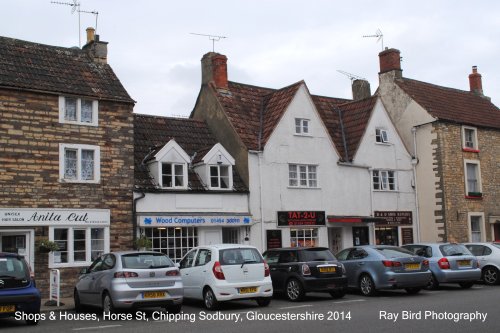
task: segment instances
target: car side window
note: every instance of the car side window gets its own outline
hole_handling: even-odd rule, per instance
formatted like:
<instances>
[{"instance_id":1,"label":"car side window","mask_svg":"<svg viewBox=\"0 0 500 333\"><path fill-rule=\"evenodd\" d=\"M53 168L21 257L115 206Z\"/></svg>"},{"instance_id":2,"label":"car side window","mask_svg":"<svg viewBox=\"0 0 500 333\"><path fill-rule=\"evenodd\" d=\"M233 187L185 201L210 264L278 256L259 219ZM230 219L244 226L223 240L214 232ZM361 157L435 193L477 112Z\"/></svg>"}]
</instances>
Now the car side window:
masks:
<instances>
[{"instance_id":1,"label":"car side window","mask_svg":"<svg viewBox=\"0 0 500 333\"><path fill-rule=\"evenodd\" d=\"M112 269L115 265L116 260L114 255L110 254L109 254L105 256L102 263L102 270L105 270Z\"/></svg>"},{"instance_id":2,"label":"car side window","mask_svg":"<svg viewBox=\"0 0 500 333\"><path fill-rule=\"evenodd\" d=\"M342 261L347 260L347 258L351 249L347 249L340 251L336 256L338 260Z\"/></svg>"},{"instance_id":3,"label":"car side window","mask_svg":"<svg viewBox=\"0 0 500 333\"><path fill-rule=\"evenodd\" d=\"M296 251L282 251L280 254L279 259L279 263L293 263L298 261L297 255Z\"/></svg>"},{"instance_id":4,"label":"car side window","mask_svg":"<svg viewBox=\"0 0 500 333\"><path fill-rule=\"evenodd\" d=\"M192 266L196 253L197 249L193 249L181 260L179 264L179 268L183 269L184 268L188 268Z\"/></svg>"},{"instance_id":5,"label":"car side window","mask_svg":"<svg viewBox=\"0 0 500 333\"><path fill-rule=\"evenodd\" d=\"M195 261L195 266L202 266L210 262L211 260L211 251L207 249L200 249L198 252L198 254Z\"/></svg>"},{"instance_id":6,"label":"car side window","mask_svg":"<svg viewBox=\"0 0 500 333\"><path fill-rule=\"evenodd\" d=\"M369 254L365 251L361 249L353 249L349 254L347 258L347 260L357 260L366 258L368 255Z\"/></svg>"},{"instance_id":7,"label":"car side window","mask_svg":"<svg viewBox=\"0 0 500 333\"><path fill-rule=\"evenodd\" d=\"M484 246L484 248L483 255L488 256L486 255L491 255L492 251L491 248L490 248L486 246Z\"/></svg>"},{"instance_id":8,"label":"car side window","mask_svg":"<svg viewBox=\"0 0 500 333\"><path fill-rule=\"evenodd\" d=\"M103 255L95 260L94 261L89 268L89 272L95 272L100 271L102 270L102 266L104 257Z\"/></svg>"},{"instance_id":9,"label":"car side window","mask_svg":"<svg viewBox=\"0 0 500 333\"><path fill-rule=\"evenodd\" d=\"M278 263L279 259L280 253L275 251L268 251L264 256L268 264L274 264Z\"/></svg>"}]
</instances>

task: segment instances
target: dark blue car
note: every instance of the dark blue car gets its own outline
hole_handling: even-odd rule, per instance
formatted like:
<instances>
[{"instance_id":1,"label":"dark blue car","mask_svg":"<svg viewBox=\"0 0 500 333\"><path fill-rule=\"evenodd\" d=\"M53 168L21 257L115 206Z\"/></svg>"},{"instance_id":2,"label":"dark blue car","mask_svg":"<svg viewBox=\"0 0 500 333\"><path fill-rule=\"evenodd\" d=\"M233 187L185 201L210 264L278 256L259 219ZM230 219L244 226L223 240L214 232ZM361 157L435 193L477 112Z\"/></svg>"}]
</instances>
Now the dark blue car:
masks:
<instances>
[{"instance_id":1,"label":"dark blue car","mask_svg":"<svg viewBox=\"0 0 500 333\"><path fill-rule=\"evenodd\" d=\"M40 313L41 299L40 292L36 287L35 282L30 273L29 267L23 257L16 254L0 252L0 318L11 317L24 318L29 325L37 325Z\"/></svg>"}]
</instances>

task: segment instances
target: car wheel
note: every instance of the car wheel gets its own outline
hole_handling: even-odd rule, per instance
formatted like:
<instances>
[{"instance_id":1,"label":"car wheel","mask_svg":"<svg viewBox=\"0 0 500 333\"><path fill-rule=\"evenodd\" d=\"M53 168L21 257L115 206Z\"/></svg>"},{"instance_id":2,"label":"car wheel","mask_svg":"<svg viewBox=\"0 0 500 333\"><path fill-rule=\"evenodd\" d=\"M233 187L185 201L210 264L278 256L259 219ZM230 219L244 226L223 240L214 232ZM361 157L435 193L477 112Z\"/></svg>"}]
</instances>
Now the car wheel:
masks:
<instances>
[{"instance_id":1,"label":"car wheel","mask_svg":"<svg viewBox=\"0 0 500 333\"><path fill-rule=\"evenodd\" d=\"M256 300L257 304L261 307L265 307L269 305L271 302L272 297L263 297L261 298L257 298Z\"/></svg>"},{"instance_id":2,"label":"car wheel","mask_svg":"<svg viewBox=\"0 0 500 333\"><path fill-rule=\"evenodd\" d=\"M286 287L286 295L289 300L295 302L295 301L299 301L303 299L305 295L304 289L301 283L296 279L291 279L287 282Z\"/></svg>"},{"instance_id":3,"label":"car wheel","mask_svg":"<svg viewBox=\"0 0 500 333\"><path fill-rule=\"evenodd\" d=\"M439 287L439 283L434 275L435 274L431 274L431 277L427 286L427 289L434 290L438 289Z\"/></svg>"},{"instance_id":4,"label":"car wheel","mask_svg":"<svg viewBox=\"0 0 500 333\"><path fill-rule=\"evenodd\" d=\"M411 288L405 288L405 289L407 293L412 295L414 294L418 294L421 290L422 289L418 287L415 287Z\"/></svg>"},{"instance_id":5,"label":"car wheel","mask_svg":"<svg viewBox=\"0 0 500 333\"><path fill-rule=\"evenodd\" d=\"M474 283L475 282L463 282L459 283L460 287L464 289L468 289L472 287Z\"/></svg>"},{"instance_id":6,"label":"car wheel","mask_svg":"<svg viewBox=\"0 0 500 333\"><path fill-rule=\"evenodd\" d=\"M103 297L102 306L104 314L105 313L115 313L115 309L111 296L106 292Z\"/></svg>"},{"instance_id":7,"label":"car wheel","mask_svg":"<svg viewBox=\"0 0 500 333\"><path fill-rule=\"evenodd\" d=\"M346 291L342 289L343 290L337 290L328 292L330 293L330 294L334 299L338 299L342 298L346 295Z\"/></svg>"},{"instance_id":8,"label":"car wheel","mask_svg":"<svg viewBox=\"0 0 500 333\"><path fill-rule=\"evenodd\" d=\"M31 326L36 325L38 325L39 321L40 320L34 319L26 319L26 324ZM36 313L36 317L39 317L39 313Z\"/></svg>"},{"instance_id":9,"label":"car wheel","mask_svg":"<svg viewBox=\"0 0 500 333\"><path fill-rule=\"evenodd\" d=\"M203 296L205 306L207 309L212 311L217 310L219 306L219 302L218 302L214 293L210 288L207 288L204 293L204 298Z\"/></svg>"},{"instance_id":10,"label":"car wheel","mask_svg":"<svg viewBox=\"0 0 500 333\"><path fill-rule=\"evenodd\" d=\"M170 305L165 307L166 312L173 314L177 314L181 312L182 304L178 304L174 305Z\"/></svg>"},{"instance_id":11,"label":"car wheel","mask_svg":"<svg viewBox=\"0 0 500 333\"><path fill-rule=\"evenodd\" d=\"M365 296L372 296L376 294L376 291L375 286L373 280L368 274L363 274L360 279L359 286L361 293Z\"/></svg>"},{"instance_id":12,"label":"car wheel","mask_svg":"<svg viewBox=\"0 0 500 333\"><path fill-rule=\"evenodd\" d=\"M75 312L81 312L83 307L80 300L79 294L76 288L75 287L74 294L74 302Z\"/></svg>"},{"instance_id":13,"label":"car wheel","mask_svg":"<svg viewBox=\"0 0 500 333\"><path fill-rule=\"evenodd\" d=\"M482 274L482 278L486 285L494 285L498 284L499 280L499 271L497 268L489 266L484 268Z\"/></svg>"}]
</instances>

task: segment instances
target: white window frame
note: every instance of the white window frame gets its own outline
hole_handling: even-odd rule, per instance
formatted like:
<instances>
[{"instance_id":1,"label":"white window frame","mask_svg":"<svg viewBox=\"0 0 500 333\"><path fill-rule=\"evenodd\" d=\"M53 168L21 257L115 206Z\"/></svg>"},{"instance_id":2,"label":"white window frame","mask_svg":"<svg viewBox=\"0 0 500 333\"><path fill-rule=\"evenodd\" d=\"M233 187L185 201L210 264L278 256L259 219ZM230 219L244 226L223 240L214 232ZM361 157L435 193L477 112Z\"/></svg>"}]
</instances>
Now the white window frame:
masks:
<instances>
[{"instance_id":1,"label":"white window frame","mask_svg":"<svg viewBox=\"0 0 500 333\"><path fill-rule=\"evenodd\" d=\"M290 231L290 247L299 247L310 246L315 247L319 246L319 228L291 228ZM295 237L292 236L293 233L295 233ZM309 235L306 234L309 233Z\"/></svg>"},{"instance_id":2,"label":"white window frame","mask_svg":"<svg viewBox=\"0 0 500 333\"><path fill-rule=\"evenodd\" d=\"M70 267L85 267L89 266L92 262L91 256L92 252L91 229L104 229L104 246L103 253L106 253L110 251L110 245L109 238L110 226L49 226L49 240L54 242L54 229L67 229L68 236L67 243L68 262L62 263L58 263L54 262L54 256L56 251L51 252L49 256L49 268ZM74 261L74 230L80 230L85 228L86 243L86 247L85 251L86 255L86 261Z\"/></svg>"},{"instance_id":3,"label":"white window frame","mask_svg":"<svg viewBox=\"0 0 500 333\"><path fill-rule=\"evenodd\" d=\"M59 144L59 181L65 183L100 183L100 147L92 145L72 144ZM88 180L81 179L81 168L82 150L90 150L94 151L94 179ZM66 149L77 150L77 179L71 179L65 178L65 153Z\"/></svg>"},{"instance_id":4,"label":"white window frame","mask_svg":"<svg viewBox=\"0 0 500 333\"><path fill-rule=\"evenodd\" d=\"M462 126L462 146L464 150L477 151L479 150L478 145L477 132L477 128L466 126ZM468 141L466 141L466 130L473 131L473 136L472 141L473 147L468 147L467 144Z\"/></svg>"},{"instance_id":5,"label":"white window frame","mask_svg":"<svg viewBox=\"0 0 500 333\"><path fill-rule=\"evenodd\" d=\"M211 190L219 190L230 191L234 188L233 187L232 165L224 164L208 164L207 166L207 170L208 188ZM228 169L228 188L225 188L221 187L221 167L224 167ZM212 182L211 171L212 167L217 167L218 171L218 186L212 186Z\"/></svg>"},{"instance_id":6,"label":"white window frame","mask_svg":"<svg viewBox=\"0 0 500 333\"><path fill-rule=\"evenodd\" d=\"M481 193L483 192L482 187L480 162L477 160L469 160L465 159L464 162L464 171L465 191L465 195L468 196L470 195L468 194L475 191L470 191L468 182L468 178L467 165L470 164L475 164L477 167L476 171L477 171L476 175L477 179L476 179L478 184L477 186L479 190L478 192Z\"/></svg>"},{"instance_id":7,"label":"white window frame","mask_svg":"<svg viewBox=\"0 0 500 333\"><path fill-rule=\"evenodd\" d=\"M397 183L398 185L397 178L397 174L395 170L388 170L374 169L376 170L372 170L372 187L374 191L388 191L393 192L398 190ZM377 190L375 187L375 180L374 182L375 173L379 174L377 176L379 180L378 185L379 183L379 187ZM393 178L392 176L393 182L393 189L390 188L389 173L392 172ZM385 180L387 181L382 181Z\"/></svg>"},{"instance_id":8,"label":"white window frame","mask_svg":"<svg viewBox=\"0 0 500 333\"><path fill-rule=\"evenodd\" d=\"M486 230L484 213L482 212L469 212L468 215L467 222L469 235L469 241L471 242L475 242L472 237L473 233L475 232L480 234L480 238L479 242L486 242L486 237L485 230ZM473 231L472 228L472 218L474 217L479 217L480 221L479 222L479 226L480 230L478 231Z\"/></svg>"},{"instance_id":9,"label":"white window frame","mask_svg":"<svg viewBox=\"0 0 500 333\"><path fill-rule=\"evenodd\" d=\"M311 122L310 119L302 118L295 118L295 124L294 122L295 129L295 133L296 135L305 136L311 136L310 125Z\"/></svg>"},{"instance_id":10,"label":"white window frame","mask_svg":"<svg viewBox=\"0 0 500 333\"><path fill-rule=\"evenodd\" d=\"M376 128L375 131L376 144L387 144L389 143L388 136L388 131L384 129L380 128Z\"/></svg>"},{"instance_id":11,"label":"white window frame","mask_svg":"<svg viewBox=\"0 0 500 333\"><path fill-rule=\"evenodd\" d=\"M62 123L72 124L98 127L98 101L90 98L83 98L67 96L59 96L59 122ZM88 122L82 121L81 114L81 108L82 100L87 100L92 102L92 122ZM76 99L76 120L72 120L66 119L66 98L72 98Z\"/></svg>"},{"instance_id":12,"label":"white window frame","mask_svg":"<svg viewBox=\"0 0 500 333\"><path fill-rule=\"evenodd\" d=\"M319 188L318 171L318 165L310 164L303 164L290 163L288 166L288 188ZM305 168L305 175L305 179L303 176L304 172L301 172L300 168ZM292 178L291 175L293 173L297 176L294 178ZM296 185L292 184L292 180L296 182ZM316 183L314 187L312 184L312 181ZM315 178L310 176L314 173ZM302 182L305 182L306 185L303 185ZM310 170L315 167L314 171ZM291 170L295 167L295 171Z\"/></svg>"},{"instance_id":13,"label":"white window frame","mask_svg":"<svg viewBox=\"0 0 500 333\"><path fill-rule=\"evenodd\" d=\"M162 161L164 162L159 162L159 175L160 185L162 188L171 189L187 189L188 185L188 178L187 165L186 163L182 163L170 162ZM163 184L163 165L165 164L170 164L172 167L172 182L173 186L167 186ZM183 184L182 186L175 186L175 166L180 166L178 165L182 166L182 170Z\"/></svg>"}]
</instances>

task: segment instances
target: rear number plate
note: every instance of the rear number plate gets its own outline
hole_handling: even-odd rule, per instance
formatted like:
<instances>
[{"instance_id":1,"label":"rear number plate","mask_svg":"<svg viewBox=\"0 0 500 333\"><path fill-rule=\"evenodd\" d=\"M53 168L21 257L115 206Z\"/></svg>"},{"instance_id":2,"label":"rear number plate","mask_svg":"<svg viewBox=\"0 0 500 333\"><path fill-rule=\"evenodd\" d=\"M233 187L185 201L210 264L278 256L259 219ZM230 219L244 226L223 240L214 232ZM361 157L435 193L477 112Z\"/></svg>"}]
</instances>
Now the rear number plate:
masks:
<instances>
[{"instance_id":1,"label":"rear number plate","mask_svg":"<svg viewBox=\"0 0 500 333\"><path fill-rule=\"evenodd\" d=\"M6 313L15 312L15 305L7 305L3 306L0 306L0 313Z\"/></svg>"},{"instance_id":2,"label":"rear number plate","mask_svg":"<svg viewBox=\"0 0 500 333\"><path fill-rule=\"evenodd\" d=\"M255 293L257 292L257 287L247 287L245 288L239 288L239 292L240 294Z\"/></svg>"},{"instance_id":3,"label":"rear number plate","mask_svg":"<svg viewBox=\"0 0 500 333\"><path fill-rule=\"evenodd\" d=\"M154 292L144 292L144 299L160 298L164 298L166 296L166 292L161 291L158 291Z\"/></svg>"},{"instance_id":4,"label":"rear number plate","mask_svg":"<svg viewBox=\"0 0 500 333\"><path fill-rule=\"evenodd\" d=\"M332 267L334 266L330 267L319 267L319 272L322 273L335 273L336 271L336 267Z\"/></svg>"},{"instance_id":5,"label":"rear number plate","mask_svg":"<svg viewBox=\"0 0 500 333\"><path fill-rule=\"evenodd\" d=\"M408 270L419 270L420 268L420 264L418 263L412 263L408 264L405 264L405 269Z\"/></svg>"},{"instance_id":6,"label":"rear number plate","mask_svg":"<svg viewBox=\"0 0 500 333\"><path fill-rule=\"evenodd\" d=\"M458 266L462 267L467 266L471 266L471 261L469 260L459 260L458 262Z\"/></svg>"}]
</instances>

